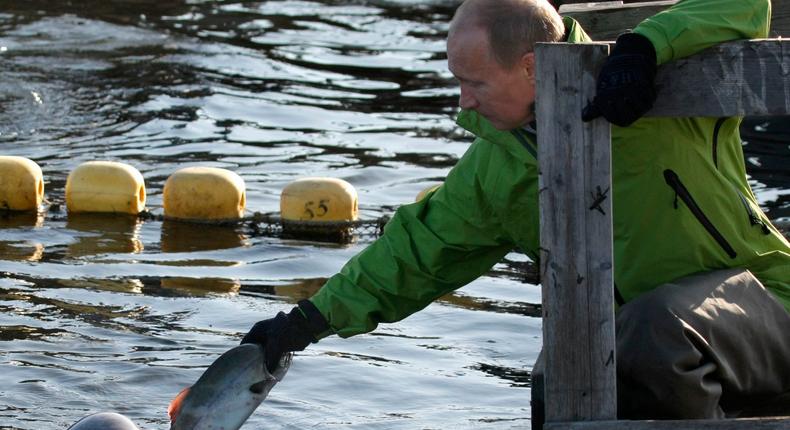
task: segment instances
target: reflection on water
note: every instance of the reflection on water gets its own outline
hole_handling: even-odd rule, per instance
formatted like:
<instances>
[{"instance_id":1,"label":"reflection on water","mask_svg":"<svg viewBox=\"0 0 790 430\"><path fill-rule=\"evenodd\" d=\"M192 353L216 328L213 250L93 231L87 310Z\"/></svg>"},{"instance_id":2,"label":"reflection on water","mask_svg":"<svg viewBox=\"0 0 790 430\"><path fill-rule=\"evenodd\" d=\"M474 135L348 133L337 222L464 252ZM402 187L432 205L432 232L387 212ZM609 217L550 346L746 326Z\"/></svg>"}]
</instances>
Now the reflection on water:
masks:
<instances>
[{"instance_id":1,"label":"reflection on water","mask_svg":"<svg viewBox=\"0 0 790 430\"><path fill-rule=\"evenodd\" d=\"M68 255L75 258L93 255L116 253L140 253L145 248L139 238L141 222L137 217L118 214L88 213L70 213L65 228L75 231L76 241L68 245Z\"/></svg>"},{"instance_id":2,"label":"reflection on water","mask_svg":"<svg viewBox=\"0 0 790 430\"><path fill-rule=\"evenodd\" d=\"M7 230L7 229L28 228L42 227L44 220L44 213L8 211L0 210L0 229Z\"/></svg>"},{"instance_id":3,"label":"reflection on water","mask_svg":"<svg viewBox=\"0 0 790 430\"><path fill-rule=\"evenodd\" d=\"M38 261L42 258L44 251L44 246L39 243L14 242L9 241L7 242L0 242L0 255L2 259L11 260Z\"/></svg>"},{"instance_id":4,"label":"reflection on water","mask_svg":"<svg viewBox=\"0 0 790 430\"><path fill-rule=\"evenodd\" d=\"M787 118L771 117L755 117L745 119L741 129L741 134L744 141L744 150L747 163L747 169L751 177L751 184L770 218L775 219L785 217L790 217L790 171L787 167L790 162L790 122Z\"/></svg>"},{"instance_id":5,"label":"reflection on water","mask_svg":"<svg viewBox=\"0 0 790 430\"><path fill-rule=\"evenodd\" d=\"M195 295L204 295L212 293L238 294L241 285L238 280L234 280L218 278L214 279L208 278L168 277L170 278L161 278L161 288L170 289L180 290Z\"/></svg>"},{"instance_id":6,"label":"reflection on water","mask_svg":"<svg viewBox=\"0 0 790 430\"><path fill-rule=\"evenodd\" d=\"M79 279L65 279L53 280L58 286L74 288L90 288L110 292L114 292L130 294L139 294L143 293L143 283L138 279L88 279L83 278ZM42 283L42 279L35 279L35 282Z\"/></svg>"},{"instance_id":7,"label":"reflection on water","mask_svg":"<svg viewBox=\"0 0 790 430\"><path fill-rule=\"evenodd\" d=\"M0 327L0 341L27 340L33 339L34 340L40 340L47 337L57 336L68 332L64 330L58 329L44 329L39 327L35 327L16 325L18 326L4 326Z\"/></svg>"},{"instance_id":8,"label":"reflection on water","mask_svg":"<svg viewBox=\"0 0 790 430\"><path fill-rule=\"evenodd\" d=\"M43 227L44 217L43 213L27 212L0 211L0 231L5 231L4 240L0 241L0 260L6 260L29 261L33 262L41 260L44 253L44 245L34 240L30 240L30 232L34 229Z\"/></svg>"},{"instance_id":9,"label":"reflection on water","mask_svg":"<svg viewBox=\"0 0 790 430\"><path fill-rule=\"evenodd\" d=\"M283 285L274 286L270 289L274 295L284 298L287 298L292 303L296 303L300 300L309 298L313 295L323 286L327 279L325 278L316 278L314 279L306 279L296 282Z\"/></svg>"},{"instance_id":10,"label":"reflection on water","mask_svg":"<svg viewBox=\"0 0 790 430\"><path fill-rule=\"evenodd\" d=\"M310 175L342 178L358 188L361 219L376 219L413 200L419 191L440 182L468 146L470 137L453 123L458 90L446 67L444 38L456 0L324 0L228 1L138 0L61 2L0 0L0 142L3 154L29 157L43 167L49 202L62 202L67 173L85 161L110 160L133 164L145 177L150 211L162 215L162 188L169 174L188 166L222 167L240 174L246 183L249 211L278 212L280 191L292 180ZM192 383L212 360L237 343L253 322L269 317L310 296L371 240L367 236L344 245L271 237L248 226L218 226L95 215L69 216L54 205L47 215L0 213L0 370L4 375L0 405L0 426L28 430L63 429L90 412L112 409L130 416L144 429L168 429L166 406L180 389ZM528 377L541 343L540 293L524 256L513 252L487 275L401 322L380 327L372 334L345 341L332 336L298 354L286 380L277 387L244 428L526 428L529 418ZM790 215L788 122L772 117L745 120L742 130L752 186L772 218Z\"/></svg>"},{"instance_id":11,"label":"reflection on water","mask_svg":"<svg viewBox=\"0 0 790 430\"><path fill-rule=\"evenodd\" d=\"M437 300L441 302L467 309L503 313L511 313L533 317L541 317L541 305L532 303L518 302L501 300L493 300L485 298L467 296L456 292L444 296Z\"/></svg>"},{"instance_id":12,"label":"reflection on water","mask_svg":"<svg viewBox=\"0 0 790 430\"><path fill-rule=\"evenodd\" d=\"M219 250L247 246L247 237L232 226L191 223L166 220L161 224L161 251L167 253L186 253L198 251L206 251Z\"/></svg>"},{"instance_id":13,"label":"reflection on water","mask_svg":"<svg viewBox=\"0 0 790 430\"><path fill-rule=\"evenodd\" d=\"M484 372L492 376L512 381L511 386L518 387L531 387L531 372L523 369L515 369L492 365L484 363L480 363L477 365L471 367L477 370Z\"/></svg>"}]
</instances>

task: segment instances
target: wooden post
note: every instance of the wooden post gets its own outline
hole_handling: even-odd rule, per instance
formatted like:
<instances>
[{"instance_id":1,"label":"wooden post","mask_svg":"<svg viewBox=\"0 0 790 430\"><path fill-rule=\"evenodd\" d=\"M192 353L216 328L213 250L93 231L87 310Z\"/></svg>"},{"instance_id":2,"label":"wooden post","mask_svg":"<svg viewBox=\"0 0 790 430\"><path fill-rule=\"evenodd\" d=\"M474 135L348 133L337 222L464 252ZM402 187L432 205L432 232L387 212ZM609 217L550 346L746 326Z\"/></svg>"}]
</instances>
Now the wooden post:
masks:
<instances>
[{"instance_id":1,"label":"wooden post","mask_svg":"<svg viewBox=\"0 0 790 430\"><path fill-rule=\"evenodd\" d=\"M616 420L615 337L614 325L610 127L602 118L586 124L581 121L581 110L594 95L597 72L609 51L608 44L556 44L540 44L536 47L537 83L538 157L540 166L541 268L543 311L544 352L546 356L545 383L546 422L601 420Z\"/></svg>"}]
</instances>

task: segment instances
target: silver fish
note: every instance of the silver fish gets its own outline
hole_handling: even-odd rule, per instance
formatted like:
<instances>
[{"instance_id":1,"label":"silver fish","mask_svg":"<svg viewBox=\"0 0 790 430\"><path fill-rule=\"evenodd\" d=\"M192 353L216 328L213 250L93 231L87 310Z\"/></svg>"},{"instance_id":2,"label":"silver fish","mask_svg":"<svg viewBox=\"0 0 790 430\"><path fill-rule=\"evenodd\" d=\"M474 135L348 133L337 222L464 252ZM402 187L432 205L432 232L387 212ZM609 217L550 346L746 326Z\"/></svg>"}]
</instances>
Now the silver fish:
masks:
<instances>
[{"instance_id":1,"label":"silver fish","mask_svg":"<svg viewBox=\"0 0 790 430\"><path fill-rule=\"evenodd\" d=\"M189 389L185 396L180 396L173 400L170 430L234 430L239 429L265 398L274 385L283 379L291 363L292 354L285 354L273 373L269 372L264 364L264 349L258 344L243 344L226 352L211 364L195 384Z\"/></svg>"}]
</instances>

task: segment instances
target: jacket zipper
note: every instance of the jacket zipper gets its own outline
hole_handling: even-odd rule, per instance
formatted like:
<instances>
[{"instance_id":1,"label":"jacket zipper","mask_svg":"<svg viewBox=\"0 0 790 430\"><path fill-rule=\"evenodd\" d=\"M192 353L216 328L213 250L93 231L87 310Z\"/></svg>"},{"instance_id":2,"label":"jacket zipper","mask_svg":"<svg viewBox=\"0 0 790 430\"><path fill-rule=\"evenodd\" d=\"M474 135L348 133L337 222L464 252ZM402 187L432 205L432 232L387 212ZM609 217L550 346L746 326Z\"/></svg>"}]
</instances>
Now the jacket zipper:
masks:
<instances>
[{"instance_id":1,"label":"jacket zipper","mask_svg":"<svg viewBox=\"0 0 790 430\"><path fill-rule=\"evenodd\" d=\"M689 209L697 220L701 223L704 228L726 253L729 257L733 259L737 257L737 253L704 213L695 201L688 190L683 184L677 174L671 168L664 171L664 177L666 182L675 192L675 200L674 205L677 210L677 198L679 197Z\"/></svg>"},{"instance_id":2,"label":"jacket zipper","mask_svg":"<svg viewBox=\"0 0 790 430\"><path fill-rule=\"evenodd\" d=\"M712 158L715 168L718 169L718 158L717 154L718 140L719 133L723 123L729 118L724 117L717 119L715 124L713 132L712 145Z\"/></svg>"},{"instance_id":3,"label":"jacket zipper","mask_svg":"<svg viewBox=\"0 0 790 430\"><path fill-rule=\"evenodd\" d=\"M744 196L740 191L740 190L735 189L747 213L749 220L751 226L759 225L763 234L770 234L770 231L766 225L757 215L753 210Z\"/></svg>"}]
</instances>

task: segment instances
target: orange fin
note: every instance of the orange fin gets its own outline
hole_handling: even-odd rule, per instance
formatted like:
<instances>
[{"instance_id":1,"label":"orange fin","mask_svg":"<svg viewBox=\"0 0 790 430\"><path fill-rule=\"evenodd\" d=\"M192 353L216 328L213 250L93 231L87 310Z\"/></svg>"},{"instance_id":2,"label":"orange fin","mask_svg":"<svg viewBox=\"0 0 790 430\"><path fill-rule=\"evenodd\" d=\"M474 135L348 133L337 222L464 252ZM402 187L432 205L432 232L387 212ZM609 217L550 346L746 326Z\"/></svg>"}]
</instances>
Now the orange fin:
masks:
<instances>
[{"instance_id":1,"label":"orange fin","mask_svg":"<svg viewBox=\"0 0 790 430\"><path fill-rule=\"evenodd\" d=\"M168 407L167 411L171 422L175 421L175 420L179 413L184 399L188 393L191 387L187 387L180 391L177 395L171 402Z\"/></svg>"}]
</instances>

